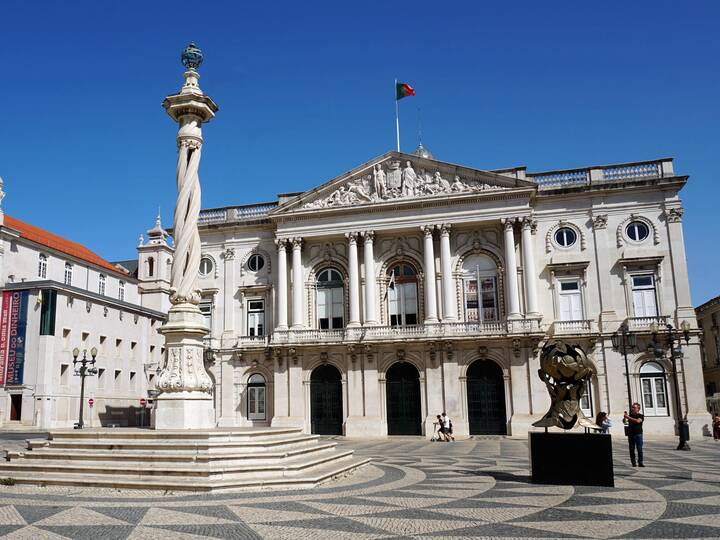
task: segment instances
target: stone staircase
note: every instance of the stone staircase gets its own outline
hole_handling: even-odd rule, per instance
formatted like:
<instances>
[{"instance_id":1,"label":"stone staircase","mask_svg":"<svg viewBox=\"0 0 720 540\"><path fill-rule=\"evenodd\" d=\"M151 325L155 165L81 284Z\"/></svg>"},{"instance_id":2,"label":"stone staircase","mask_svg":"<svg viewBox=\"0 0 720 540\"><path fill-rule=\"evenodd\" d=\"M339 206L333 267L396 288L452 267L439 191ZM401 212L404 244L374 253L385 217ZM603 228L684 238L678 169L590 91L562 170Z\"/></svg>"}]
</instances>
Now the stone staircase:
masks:
<instances>
[{"instance_id":1,"label":"stone staircase","mask_svg":"<svg viewBox=\"0 0 720 540\"><path fill-rule=\"evenodd\" d=\"M334 442L320 441L318 435L306 435L296 428L233 429L160 431L144 429L121 428L52 431L47 439L28 439L26 451L6 451L6 462L0 462L0 478L12 478L17 484L55 485L182 491L209 491L271 488L276 489L309 488L368 463L369 459L354 457L353 451L338 451Z\"/></svg>"}]
</instances>

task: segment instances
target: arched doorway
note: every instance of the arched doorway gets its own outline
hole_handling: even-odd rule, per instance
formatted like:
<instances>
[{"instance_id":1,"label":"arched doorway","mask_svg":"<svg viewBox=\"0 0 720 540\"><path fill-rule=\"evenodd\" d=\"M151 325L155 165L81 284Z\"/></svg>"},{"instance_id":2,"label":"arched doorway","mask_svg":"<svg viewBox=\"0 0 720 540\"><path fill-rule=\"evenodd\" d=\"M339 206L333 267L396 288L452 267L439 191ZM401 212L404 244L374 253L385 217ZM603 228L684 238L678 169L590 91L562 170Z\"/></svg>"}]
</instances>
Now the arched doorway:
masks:
<instances>
[{"instance_id":1,"label":"arched doorway","mask_svg":"<svg viewBox=\"0 0 720 540\"><path fill-rule=\"evenodd\" d=\"M386 390L387 412L388 435L421 435L421 402L419 372L412 364L405 362L397 362L390 367L386 374Z\"/></svg>"},{"instance_id":2,"label":"arched doorway","mask_svg":"<svg viewBox=\"0 0 720 540\"><path fill-rule=\"evenodd\" d=\"M249 377L247 387L247 410L248 420L262 421L266 419L266 385L264 377L256 373Z\"/></svg>"},{"instance_id":3,"label":"arched doorway","mask_svg":"<svg viewBox=\"0 0 720 540\"><path fill-rule=\"evenodd\" d=\"M503 435L507 434L505 394L504 382L502 370L495 362L488 360L479 360L472 363L467 372L467 391L469 426L469 434L488 434Z\"/></svg>"},{"instance_id":4,"label":"arched doorway","mask_svg":"<svg viewBox=\"0 0 720 540\"><path fill-rule=\"evenodd\" d=\"M342 435L343 414L341 373L333 366L328 364L317 367L311 374L311 387L310 391L311 401L311 430L312 434L331 435Z\"/></svg>"}]
</instances>

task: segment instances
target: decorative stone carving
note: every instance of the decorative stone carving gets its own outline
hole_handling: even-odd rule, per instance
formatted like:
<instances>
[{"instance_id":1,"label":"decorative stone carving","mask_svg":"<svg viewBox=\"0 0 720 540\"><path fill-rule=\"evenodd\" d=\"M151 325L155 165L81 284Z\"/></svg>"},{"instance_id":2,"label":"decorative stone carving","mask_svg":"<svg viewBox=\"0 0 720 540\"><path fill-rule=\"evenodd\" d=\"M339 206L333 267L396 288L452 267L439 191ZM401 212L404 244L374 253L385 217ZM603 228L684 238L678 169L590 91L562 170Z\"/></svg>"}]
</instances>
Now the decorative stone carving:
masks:
<instances>
[{"instance_id":1,"label":"decorative stone carving","mask_svg":"<svg viewBox=\"0 0 720 540\"><path fill-rule=\"evenodd\" d=\"M203 360L203 347L186 347L169 347L168 352L168 359L165 367L158 376L157 388L165 392L199 391L209 393L212 389L212 382L204 367Z\"/></svg>"},{"instance_id":2,"label":"decorative stone carving","mask_svg":"<svg viewBox=\"0 0 720 540\"><path fill-rule=\"evenodd\" d=\"M233 260L235 257L235 249L233 248L227 248L223 251L222 255L225 260Z\"/></svg>"},{"instance_id":3,"label":"decorative stone carving","mask_svg":"<svg viewBox=\"0 0 720 540\"><path fill-rule=\"evenodd\" d=\"M608 220L608 214L596 214L592 216L592 225L594 230L606 229Z\"/></svg>"},{"instance_id":4,"label":"decorative stone carving","mask_svg":"<svg viewBox=\"0 0 720 540\"><path fill-rule=\"evenodd\" d=\"M530 230L532 234L535 234L537 227L537 219L532 216L527 216L522 219L522 228Z\"/></svg>"},{"instance_id":5,"label":"decorative stone carving","mask_svg":"<svg viewBox=\"0 0 720 540\"><path fill-rule=\"evenodd\" d=\"M620 223L616 231L617 248L623 247L626 243L625 230L628 224L633 221L639 221L645 224L648 228L653 238L653 244L656 245L660 243L660 237L658 229L650 219L644 217L634 213L631 214L631 215Z\"/></svg>"},{"instance_id":6,"label":"decorative stone carving","mask_svg":"<svg viewBox=\"0 0 720 540\"><path fill-rule=\"evenodd\" d=\"M444 194L490 191L505 189L501 186L493 185L455 175L452 183L442 176L440 171L429 172L424 169L415 170L410 161L406 161L404 169L399 161L390 161L384 164L377 164L372 170L372 174L350 180L333 191L326 197L307 202L302 208L306 209L348 206L400 199L420 198Z\"/></svg>"},{"instance_id":7,"label":"decorative stone carving","mask_svg":"<svg viewBox=\"0 0 720 540\"><path fill-rule=\"evenodd\" d=\"M681 222L684 212L684 208L680 207L675 208L671 208L666 211L666 218L668 222L672 223L676 223Z\"/></svg>"}]
</instances>

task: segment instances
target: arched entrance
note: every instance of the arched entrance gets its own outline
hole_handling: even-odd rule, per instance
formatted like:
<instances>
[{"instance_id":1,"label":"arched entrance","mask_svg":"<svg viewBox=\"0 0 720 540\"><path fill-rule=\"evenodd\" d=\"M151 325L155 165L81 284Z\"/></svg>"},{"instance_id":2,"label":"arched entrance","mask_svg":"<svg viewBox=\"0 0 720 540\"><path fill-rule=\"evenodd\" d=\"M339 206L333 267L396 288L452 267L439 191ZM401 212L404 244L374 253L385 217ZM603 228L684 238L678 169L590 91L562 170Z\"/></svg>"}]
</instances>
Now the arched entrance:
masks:
<instances>
[{"instance_id":1,"label":"arched entrance","mask_svg":"<svg viewBox=\"0 0 720 540\"><path fill-rule=\"evenodd\" d=\"M256 373L249 377L247 387L247 414L248 420L254 420L261 421L266 419L266 385L264 377Z\"/></svg>"},{"instance_id":2,"label":"arched entrance","mask_svg":"<svg viewBox=\"0 0 720 540\"><path fill-rule=\"evenodd\" d=\"M503 435L507 434L505 394L504 382L502 370L495 362L488 360L479 360L472 363L467 372L467 391L469 426L469 434L488 434Z\"/></svg>"},{"instance_id":3,"label":"arched entrance","mask_svg":"<svg viewBox=\"0 0 720 540\"><path fill-rule=\"evenodd\" d=\"M386 374L386 391L388 435L421 435L421 402L419 372L412 364L405 362L397 362L390 367Z\"/></svg>"},{"instance_id":4,"label":"arched entrance","mask_svg":"<svg viewBox=\"0 0 720 540\"><path fill-rule=\"evenodd\" d=\"M311 378L310 398L311 402L311 430L312 434L331 435L341 435L343 419L342 390L341 374L333 365L321 365L312 371Z\"/></svg>"}]
</instances>

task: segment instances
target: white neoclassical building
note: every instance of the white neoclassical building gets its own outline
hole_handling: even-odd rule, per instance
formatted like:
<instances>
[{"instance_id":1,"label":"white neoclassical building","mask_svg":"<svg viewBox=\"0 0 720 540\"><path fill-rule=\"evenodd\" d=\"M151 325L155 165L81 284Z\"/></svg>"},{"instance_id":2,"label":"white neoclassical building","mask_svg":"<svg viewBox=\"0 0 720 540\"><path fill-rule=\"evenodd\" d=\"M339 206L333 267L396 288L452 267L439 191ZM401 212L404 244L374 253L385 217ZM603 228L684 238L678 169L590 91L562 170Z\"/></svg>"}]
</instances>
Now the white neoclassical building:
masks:
<instances>
[{"instance_id":1,"label":"white neoclassical building","mask_svg":"<svg viewBox=\"0 0 720 540\"><path fill-rule=\"evenodd\" d=\"M539 345L555 336L579 344L594 356L599 370L584 406L589 416L607 410L621 434L621 417L630 400L643 403L648 433L673 435L678 412L688 419L693 436L707 423L696 318L690 297L679 194L689 177L675 174L671 159L529 174L524 167L493 171L477 170L436 160L422 146L413 154L390 152L307 191L280 195L276 202L204 210L199 221L203 252L200 268L201 307L212 330L206 344L212 349L216 415L219 426L300 426L308 432L364 437L409 434L432 434L434 417L445 410L452 418L456 434L524 434L548 408L548 394L537 374ZM673 374L670 360L647 352L653 324L678 326L687 320L693 331ZM637 346L627 351L629 371L621 351L612 347L612 336L623 325L635 336Z\"/></svg>"}]
</instances>

